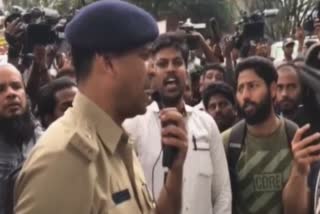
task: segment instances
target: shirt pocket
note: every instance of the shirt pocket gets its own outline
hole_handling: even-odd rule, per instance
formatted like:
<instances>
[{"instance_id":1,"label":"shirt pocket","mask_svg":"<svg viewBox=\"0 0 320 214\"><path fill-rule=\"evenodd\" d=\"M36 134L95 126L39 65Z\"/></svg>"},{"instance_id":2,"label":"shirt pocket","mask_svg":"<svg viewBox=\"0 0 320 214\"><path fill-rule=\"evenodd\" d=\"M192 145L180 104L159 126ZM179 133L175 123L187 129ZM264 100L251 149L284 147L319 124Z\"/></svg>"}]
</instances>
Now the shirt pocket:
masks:
<instances>
[{"instance_id":1,"label":"shirt pocket","mask_svg":"<svg viewBox=\"0 0 320 214\"><path fill-rule=\"evenodd\" d=\"M211 200L212 196L212 182L214 182L212 178L213 178L213 171L211 162L210 153L209 151L204 151L206 152L202 152L200 157L199 158L199 169L196 180L195 179L194 197L195 195L194 200L195 200L192 207L193 212L191 213L203 214L208 213L212 213L212 204Z\"/></svg>"}]
</instances>

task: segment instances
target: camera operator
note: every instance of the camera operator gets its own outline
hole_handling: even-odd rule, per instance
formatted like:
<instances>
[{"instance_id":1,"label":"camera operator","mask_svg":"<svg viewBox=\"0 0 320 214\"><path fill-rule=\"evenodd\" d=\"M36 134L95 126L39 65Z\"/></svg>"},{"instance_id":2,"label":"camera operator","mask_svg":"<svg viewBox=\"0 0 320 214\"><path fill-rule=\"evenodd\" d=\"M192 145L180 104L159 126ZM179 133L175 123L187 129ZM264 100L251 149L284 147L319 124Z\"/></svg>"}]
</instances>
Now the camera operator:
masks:
<instances>
[{"instance_id":1,"label":"camera operator","mask_svg":"<svg viewBox=\"0 0 320 214\"><path fill-rule=\"evenodd\" d=\"M8 62L14 65L20 69L19 66L20 52L22 48L22 37L24 33L24 30L22 26L23 25L22 21L18 18L10 22L9 23L6 19L5 22L5 37L9 47L8 50Z\"/></svg>"},{"instance_id":2,"label":"camera operator","mask_svg":"<svg viewBox=\"0 0 320 214\"><path fill-rule=\"evenodd\" d=\"M199 46L198 44L199 49L204 55L204 59L205 63L220 63L221 61L221 57L220 59L221 54L221 50L219 46L219 44L214 44L212 49L210 46L207 42L203 36L200 32L194 31L193 33L192 31L192 36L194 36L199 42Z\"/></svg>"},{"instance_id":3,"label":"camera operator","mask_svg":"<svg viewBox=\"0 0 320 214\"><path fill-rule=\"evenodd\" d=\"M37 102L38 90L39 92L40 87L46 84L51 81L51 77L48 71L47 62L48 58L47 54L46 47L41 45L36 45L33 51L33 55L34 55L32 64L28 72L29 76L27 77L26 78L26 90L30 98L32 104L32 108L33 110Z\"/></svg>"}]
</instances>

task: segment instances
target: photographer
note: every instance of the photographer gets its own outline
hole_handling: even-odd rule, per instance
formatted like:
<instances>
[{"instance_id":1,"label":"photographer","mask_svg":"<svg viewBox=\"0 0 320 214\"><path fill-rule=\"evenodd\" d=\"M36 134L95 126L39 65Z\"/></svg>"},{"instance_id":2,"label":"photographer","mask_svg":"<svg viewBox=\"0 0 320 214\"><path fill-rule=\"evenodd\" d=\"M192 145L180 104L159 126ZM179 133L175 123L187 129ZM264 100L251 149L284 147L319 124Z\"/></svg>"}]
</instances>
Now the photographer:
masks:
<instances>
[{"instance_id":1,"label":"photographer","mask_svg":"<svg viewBox=\"0 0 320 214\"><path fill-rule=\"evenodd\" d=\"M198 46L200 51L202 51L204 58L205 63L220 63L221 61L220 55L221 56L221 50L219 46L219 44L215 44L212 49L210 46L206 41L202 34L199 32L194 31L193 33L192 31L192 36L193 36L199 41L199 45Z\"/></svg>"},{"instance_id":2,"label":"photographer","mask_svg":"<svg viewBox=\"0 0 320 214\"><path fill-rule=\"evenodd\" d=\"M7 40L9 46L8 51L8 62L16 66L17 67L19 67L20 52L22 48L22 44L23 40L22 38L24 33L24 29L22 27L23 24L19 18L14 19L16 20L10 21L5 20L5 34L6 42ZM18 68L22 71L23 73L24 69L21 70L22 69Z\"/></svg>"},{"instance_id":3,"label":"photographer","mask_svg":"<svg viewBox=\"0 0 320 214\"><path fill-rule=\"evenodd\" d=\"M32 104L32 108L33 110L37 102L37 98L40 87L46 84L51 81L51 77L48 71L47 62L48 58L47 54L46 47L41 45L36 45L33 51L33 55L34 55L32 64L28 72L29 76L26 79L26 90L30 98Z\"/></svg>"}]
</instances>

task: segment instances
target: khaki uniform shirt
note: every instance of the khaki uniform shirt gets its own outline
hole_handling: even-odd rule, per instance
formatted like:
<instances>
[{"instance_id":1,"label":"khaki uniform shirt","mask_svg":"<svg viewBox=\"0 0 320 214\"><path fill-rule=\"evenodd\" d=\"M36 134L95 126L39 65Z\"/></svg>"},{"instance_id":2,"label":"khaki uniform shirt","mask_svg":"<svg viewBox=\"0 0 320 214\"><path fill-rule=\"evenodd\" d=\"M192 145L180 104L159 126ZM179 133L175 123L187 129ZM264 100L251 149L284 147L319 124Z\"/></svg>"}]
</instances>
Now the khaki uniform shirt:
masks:
<instances>
[{"instance_id":1,"label":"khaki uniform shirt","mask_svg":"<svg viewBox=\"0 0 320 214\"><path fill-rule=\"evenodd\" d=\"M91 214L154 213L154 207L150 197L142 170L133 149L132 145L120 127L115 124L109 116L82 94L78 93L75 98L73 107L68 110L63 117L53 124L49 128L40 139L37 145L31 153L24 166L17 180L15 191L15 214Z\"/></svg>"}]
</instances>

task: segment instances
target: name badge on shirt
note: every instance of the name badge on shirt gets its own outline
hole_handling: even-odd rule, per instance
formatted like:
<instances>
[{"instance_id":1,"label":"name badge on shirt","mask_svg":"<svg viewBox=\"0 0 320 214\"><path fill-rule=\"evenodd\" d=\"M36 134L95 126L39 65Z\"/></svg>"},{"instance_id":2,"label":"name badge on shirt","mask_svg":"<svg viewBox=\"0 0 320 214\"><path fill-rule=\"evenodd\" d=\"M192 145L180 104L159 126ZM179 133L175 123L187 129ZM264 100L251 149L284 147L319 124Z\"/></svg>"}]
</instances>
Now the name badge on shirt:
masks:
<instances>
[{"instance_id":1,"label":"name badge on shirt","mask_svg":"<svg viewBox=\"0 0 320 214\"><path fill-rule=\"evenodd\" d=\"M119 204L125 201L130 200L131 196L130 197L130 193L128 189L127 189L120 191L112 194L112 199L115 204Z\"/></svg>"}]
</instances>

